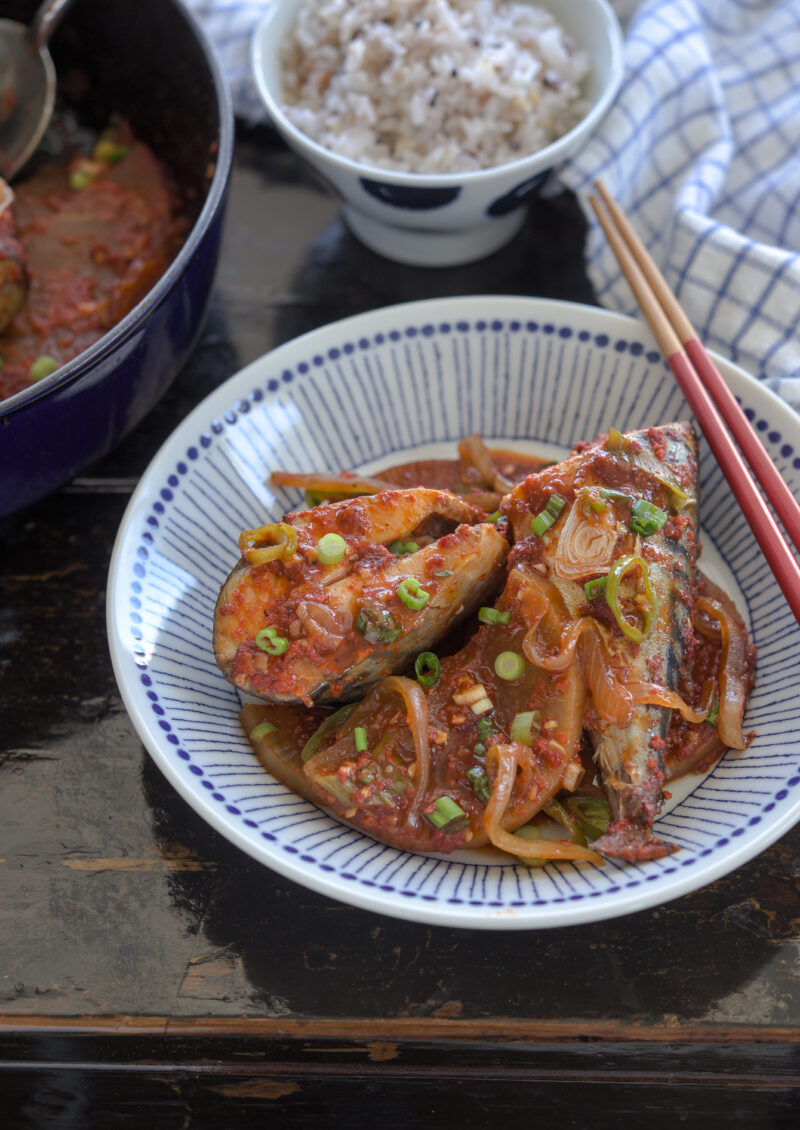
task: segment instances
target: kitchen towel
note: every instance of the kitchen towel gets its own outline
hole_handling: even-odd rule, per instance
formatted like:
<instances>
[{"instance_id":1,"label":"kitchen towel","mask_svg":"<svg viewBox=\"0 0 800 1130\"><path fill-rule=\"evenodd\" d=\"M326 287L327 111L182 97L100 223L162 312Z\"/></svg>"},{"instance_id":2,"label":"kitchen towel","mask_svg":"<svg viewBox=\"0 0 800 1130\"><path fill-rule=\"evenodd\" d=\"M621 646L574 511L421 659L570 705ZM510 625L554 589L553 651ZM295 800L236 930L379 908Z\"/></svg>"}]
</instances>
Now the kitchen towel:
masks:
<instances>
[{"instance_id":1,"label":"kitchen towel","mask_svg":"<svg viewBox=\"0 0 800 1130\"><path fill-rule=\"evenodd\" d=\"M585 200L594 179L600 176L635 224L706 345L746 368L800 411L800 1L790 0L612 0L625 36L625 76L617 99L587 146L558 173L558 180ZM188 0L220 51L238 115L252 123L266 118L250 73L249 50L253 29L270 0ZM587 204L590 231L587 246L587 268L601 305L633 315L638 308Z\"/></svg>"}]
</instances>

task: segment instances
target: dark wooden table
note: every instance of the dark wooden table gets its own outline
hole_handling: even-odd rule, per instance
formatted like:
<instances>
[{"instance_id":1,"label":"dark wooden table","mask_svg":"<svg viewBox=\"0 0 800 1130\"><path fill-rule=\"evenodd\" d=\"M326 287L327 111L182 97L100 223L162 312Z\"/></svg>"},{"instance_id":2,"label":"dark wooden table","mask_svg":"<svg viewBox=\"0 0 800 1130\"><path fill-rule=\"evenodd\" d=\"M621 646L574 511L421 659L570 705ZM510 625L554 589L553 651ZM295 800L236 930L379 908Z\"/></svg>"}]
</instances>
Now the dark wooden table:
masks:
<instances>
[{"instance_id":1,"label":"dark wooden table","mask_svg":"<svg viewBox=\"0 0 800 1130\"><path fill-rule=\"evenodd\" d=\"M104 586L115 533L136 480L169 432L198 400L248 361L303 331L368 308L421 297L485 292L530 294L593 301L582 263L584 225L576 203L566 195L532 205L526 229L507 250L468 268L426 271L391 264L362 248L340 223L337 204L314 185L268 129L241 133L215 301L197 351L159 407L109 458L53 497L4 524L2 534L0 794L0 1126L9 1130L138 1128L365 1127L489 1127L505 1115L564 1128L695 1127L795 1128L800 1125L800 828L754 861L704 890L661 907L603 924L541 932L483 933L407 924L328 901L268 871L212 831L166 783L138 740L116 688L106 643Z\"/></svg>"}]
</instances>

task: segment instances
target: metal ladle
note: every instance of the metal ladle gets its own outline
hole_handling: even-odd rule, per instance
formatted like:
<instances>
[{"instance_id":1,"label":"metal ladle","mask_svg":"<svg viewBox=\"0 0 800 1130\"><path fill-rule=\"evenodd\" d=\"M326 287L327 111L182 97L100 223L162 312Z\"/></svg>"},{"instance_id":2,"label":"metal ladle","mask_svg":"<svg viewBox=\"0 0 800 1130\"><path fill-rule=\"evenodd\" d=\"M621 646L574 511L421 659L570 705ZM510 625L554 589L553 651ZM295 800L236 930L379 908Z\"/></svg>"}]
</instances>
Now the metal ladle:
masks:
<instances>
[{"instance_id":1,"label":"metal ladle","mask_svg":"<svg viewBox=\"0 0 800 1130\"><path fill-rule=\"evenodd\" d=\"M58 24L73 0L44 0L37 10L29 27L9 19L0 19L0 176L8 182L15 177L34 152L50 121L55 98L56 73L47 45Z\"/></svg>"}]
</instances>

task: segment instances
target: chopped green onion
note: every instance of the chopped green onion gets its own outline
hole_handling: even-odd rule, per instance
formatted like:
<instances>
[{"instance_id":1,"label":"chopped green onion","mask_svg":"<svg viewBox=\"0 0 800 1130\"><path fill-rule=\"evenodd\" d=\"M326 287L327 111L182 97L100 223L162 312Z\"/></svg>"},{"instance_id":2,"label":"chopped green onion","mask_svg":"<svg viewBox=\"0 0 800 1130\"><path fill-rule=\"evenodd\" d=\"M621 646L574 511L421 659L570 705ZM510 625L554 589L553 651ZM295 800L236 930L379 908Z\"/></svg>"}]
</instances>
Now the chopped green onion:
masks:
<instances>
[{"instance_id":1,"label":"chopped green onion","mask_svg":"<svg viewBox=\"0 0 800 1130\"><path fill-rule=\"evenodd\" d=\"M345 539L338 534L331 532L322 536L317 543L317 554L319 562L324 566L339 564L344 558L347 548Z\"/></svg>"},{"instance_id":2,"label":"chopped green onion","mask_svg":"<svg viewBox=\"0 0 800 1130\"><path fill-rule=\"evenodd\" d=\"M418 681L422 686L427 687L433 686L439 679L441 674L441 665L439 660L435 653L428 651L417 656L414 667L416 676Z\"/></svg>"},{"instance_id":3,"label":"chopped green onion","mask_svg":"<svg viewBox=\"0 0 800 1130\"><path fill-rule=\"evenodd\" d=\"M642 557L631 555L618 559L608 573L606 587L606 600L622 632L634 642L641 642L649 633L658 615L658 602L650 581L648 564ZM619 589L622 579L630 569L639 567L641 571L644 591L650 606L643 616L643 624L641 630L629 622L623 612L619 602Z\"/></svg>"},{"instance_id":4,"label":"chopped green onion","mask_svg":"<svg viewBox=\"0 0 800 1130\"><path fill-rule=\"evenodd\" d=\"M86 188L93 183L96 178L92 173L84 170L74 170L69 175L69 183L71 188L75 191L80 191Z\"/></svg>"},{"instance_id":5,"label":"chopped green onion","mask_svg":"<svg viewBox=\"0 0 800 1130\"><path fill-rule=\"evenodd\" d=\"M420 586L419 580L415 577L407 577L399 583L397 590L397 594L401 601L411 610L417 611L423 608L428 602L430 598L430 594Z\"/></svg>"},{"instance_id":6,"label":"chopped green onion","mask_svg":"<svg viewBox=\"0 0 800 1130\"><path fill-rule=\"evenodd\" d=\"M545 508L535 517L531 520L531 529L534 534L541 537L555 522L563 510L566 505L566 500L555 492L550 495L547 501Z\"/></svg>"},{"instance_id":7,"label":"chopped green onion","mask_svg":"<svg viewBox=\"0 0 800 1130\"><path fill-rule=\"evenodd\" d=\"M610 804L605 798L597 796L574 796L567 799L565 806L568 811L578 822L586 838L590 842L597 839L606 832L610 821Z\"/></svg>"},{"instance_id":8,"label":"chopped green onion","mask_svg":"<svg viewBox=\"0 0 800 1130\"><path fill-rule=\"evenodd\" d=\"M55 358L49 355L43 355L36 358L29 368L29 376L32 381L36 382L45 378L57 370L59 366Z\"/></svg>"},{"instance_id":9,"label":"chopped green onion","mask_svg":"<svg viewBox=\"0 0 800 1130\"><path fill-rule=\"evenodd\" d=\"M325 736L332 730L344 723L355 708L355 702L341 707L328 716L311 736L301 751L301 760L305 762L311 759L319 749Z\"/></svg>"},{"instance_id":10,"label":"chopped green onion","mask_svg":"<svg viewBox=\"0 0 800 1130\"><path fill-rule=\"evenodd\" d=\"M497 524L501 517L501 511L497 510L487 515L487 521L493 524Z\"/></svg>"},{"instance_id":11,"label":"chopped green onion","mask_svg":"<svg viewBox=\"0 0 800 1130\"><path fill-rule=\"evenodd\" d=\"M498 677L506 681L512 681L521 677L525 670L525 662L523 658L519 653L511 651L505 651L498 654L494 662L494 670Z\"/></svg>"},{"instance_id":12,"label":"chopped green onion","mask_svg":"<svg viewBox=\"0 0 800 1130\"><path fill-rule=\"evenodd\" d=\"M405 542L397 540L390 544L389 549L393 554L399 557L417 552L420 546L414 541Z\"/></svg>"},{"instance_id":13,"label":"chopped green onion","mask_svg":"<svg viewBox=\"0 0 800 1130\"><path fill-rule=\"evenodd\" d=\"M719 712L719 700L716 700L711 710L705 720L708 724L716 725L718 720Z\"/></svg>"},{"instance_id":14,"label":"chopped green onion","mask_svg":"<svg viewBox=\"0 0 800 1130\"><path fill-rule=\"evenodd\" d=\"M366 728L358 726L354 728L354 737L355 747L357 752L363 752L367 750L368 746Z\"/></svg>"},{"instance_id":15,"label":"chopped green onion","mask_svg":"<svg viewBox=\"0 0 800 1130\"><path fill-rule=\"evenodd\" d=\"M315 783L322 787L344 806L349 806L352 802L352 796L354 789L354 785L349 782L342 782L335 773L327 776L318 775L314 777Z\"/></svg>"},{"instance_id":16,"label":"chopped green onion","mask_svg":"<svg viewBox=\"0 0 800 1130\"><path fill-rule=\"evenodd\" d=\"M263 651L271 655L275 656L283 654L289 648L289 643L288 638L277 635L277 629L271 626L259 631L255 637L254 643Z\"/></svg>"},{"instance_id":17,"label":"chopped green onion","mask_svg":"<svg viewBox=\"0 0 800 1130\"><path fill-rule=\"evenodd\" d=\"M494 723L490 719L481 717L477 722L477 731L479 736L483 739L487 738L495 729Z\"/></svg>"},{"instance_id":18,"label":"chopped green onion","mask_svg":"<svg viewBox=\"0 0 800 1130\"><path fill-rule=\"evenodd\" d=\"M485 770L479 766L475 766L467 771L466 775L476 795L482 802L485 806L489 803L491 788L490 782Z\"/></svg>"},{"instance_id":19,"label":"chopped green onion","mask_svg":"<svg viewBox=\"0 0 800 1130\"><path fill-rule=\"evenodd\" d=\"M632 502L630 529L644 537L649 536L661 529L668 520L668 516L662 509L645 499L637 498Z\"/></svg>"},{"instance_id":20,"label":"chopped green onion","mask_svg":"<svg viewBox=\"0 0 800 1130\"><path fill-rule=\"evenodd\" d=\"M552 820L569 830L571 842L586 846L586 838L575 816L570 812L558 801L554 799L544 806L544 811Z\"/></svg>"},{"instance_id":21,"label":"chopped green onion","mask_svg":"<svg viewBox=\"0 0 800 1130\"><path fill-rule=\"evenodd\" d=\"M607 450L615 452L623 451L627 446L627 440L623 433L613 427L609 429L608 436L605 446Z\"/></svg>"},{"instance_id":22,"label":"chopped green onion","mask_svg":"<svg viewBox=\"0 0 800 1130\"><path fill-rule=\"evenodd\" d=\"M538 735L541 727L541 711L533 710L516 714L510 728L509 735L511 739L527 746L531 746Z\"/></svg>"},{"instance_id":23,"label":"chopped green onion","mask_svg":"<svg viewBox=\"0 0 800 1130\"><path fill-rule=\"evenodd\" d=\"M503 611L490 607L483 606L479 609L478 616L479 621L486 624L495 625L504 625L509 623L511 619L511 613L508 611Z\"/></svg>"},{"instance_id":24,"label":"chopped green onion","mask_svg":"<svg viewBox=\"0 0 800 1130\"><path fill-rule=\"evenodd\" d=\"M263 721L254 727L249 734L249 738L254 741L258 741L276 730L277 728L274 724L268 721Z\"/></svg>"},{"instance_id":25,"label":"chopped green onion","mask_svg":"<svg viewBox=\"0 0 800 1130\"><path fill-rule=\"evenodd\" d=\"M403 635L403 629L389 611L381 607L374 606L361 608L357 616L355 626L368 642L373 643L379 642L384 643L394 641Z\"/></svg>"},{"instance_id":26,"label":"chopped green onion","mask_svg":"<svg viewBox=\"0 0 800 1130\"><path fill-rule=\"evenodd\" d=\"M633 501L633 497L625 492L610 488L600 488L600 495L604 498L619 501Z\"/></svg>"},{"instance_id":27,"label":"chopped green onion","mask_svg":"<svg viewBox=\"0 0 800 1130\"><path fill-rule=\"evenodd\" d=\"M443 829L447 826L453 825L455 821L459 822L458 828L462 826L461 822L466 820L466 812L450 797L445 795L439 797L433 805L433 811L425 814L428 820L438 829ZM453 826L452 831L459 830Z\"/></svg>"},{"instance_id":28,"label":"chopped green onion","mask_svg":"<svg viewBox=\"0 0 800 1130\"><path fill-rule=\"evenodd\" d=\"M588 600L605 593L607 580L607 576L602 576L585 582L584 587L584 592Z\"/></svg>"},{"instance_id":29,"label":"chopped green onion","mask_svg":"<svg viewBox=\"0 0 800 1130\"><path fill-rule=\"evenodd\" d=\"M129 152L129 147L115 142L112 137L102 137L95 145L92 156L96 160L112 165L117 163L123 159Z\"/></svg>"},{"instance_id":30,"label":"chopped green onion","mask_svg":"<svg viewBox=\"0 0 800 1130\"><path fill-rule=\"evenodd\" d=\"M441 578L453 576L454 575L452 571L444 569L436 571L434 575Z\"/></svg>"},{"instance_id":31,"label":"chopped green onion","mask_svg":"<svg viewBox=\"0 0 800 1130\"><path fill-rule=\"evenodd\" d=\"M473 755L480 758L484 755L486 750L486 746L484 742L477 742L473 748Z\"/></svg>"}]
</instances>

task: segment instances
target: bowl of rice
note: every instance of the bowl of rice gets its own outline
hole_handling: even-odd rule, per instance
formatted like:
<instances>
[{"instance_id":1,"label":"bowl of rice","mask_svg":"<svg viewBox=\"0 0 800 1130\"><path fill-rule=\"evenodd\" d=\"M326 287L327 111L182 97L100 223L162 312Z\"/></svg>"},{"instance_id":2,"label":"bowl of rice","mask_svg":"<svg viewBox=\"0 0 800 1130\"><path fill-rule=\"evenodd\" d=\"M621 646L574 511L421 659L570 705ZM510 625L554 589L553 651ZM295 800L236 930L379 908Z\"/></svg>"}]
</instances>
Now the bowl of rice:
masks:
<instances>
[{"instance_id":1,"label":"bowl of rice","mask_svg":"<svg viewBox=\"0 0 800 1130\"><path fill-rule=\"evenodd\" d=\"M345 219L356 236L371 249L395 261L424 266L448 266L478 260L505 245L524 224L526 203L548 176L583 146L613 101L623 74L622 34L607 0L272 0L253 38L252 59L257 86L270 118L287 143L304 158L343 201Z\"/></svg>"}]
</instances>

